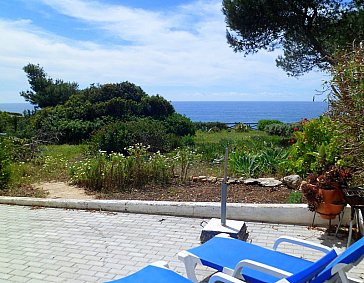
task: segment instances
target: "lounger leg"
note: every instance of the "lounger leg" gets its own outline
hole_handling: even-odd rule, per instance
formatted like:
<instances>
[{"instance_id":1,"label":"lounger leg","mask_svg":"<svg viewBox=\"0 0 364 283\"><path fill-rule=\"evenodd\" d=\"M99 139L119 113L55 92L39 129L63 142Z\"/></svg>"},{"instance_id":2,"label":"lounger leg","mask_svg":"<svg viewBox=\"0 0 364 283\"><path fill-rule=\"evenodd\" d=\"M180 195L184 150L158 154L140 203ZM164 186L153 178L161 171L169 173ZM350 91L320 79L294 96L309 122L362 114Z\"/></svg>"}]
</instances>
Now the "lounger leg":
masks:
<instances>
[{"instance_id":1,"label":"lounger leg","mask_svg":"<svg viewBox=\"0 0 364 283\"><path fill-rule=\"evenodd\" d=\"M184 263L187 275L188 278L192 281L196 283L198 283L199 282L196 276L195 269L198 263L201 264L200 260L198 258L191 254L185 251L183 251L178 254L179 261L180 260Z\"/></svg>"},{"instance_id":2,"label":"lounger leg","mask_svg":"<svg viewBox=\"0 0 364 283\"><path fill-rule=\"evenodd\" d=\"M355 215L356 217L355 210L352 206L351 208L351 218L349 228L349 233L347 245L347 249L349 247L351 243L352 235L353 221L355 221Z\"/></svg>"},{"instance_id":3,"label":"lounger leg","mask_svg":"<svg viewBox=\"0 0 364 283\"><path fill-rule=\"evenodd\" d=\"M339 276L342 283L350 283L350 282L347 277L345 272L343 271L345 270L341 270L337 273L339 273Z\"/></svg>"},{"instance_id":4,"label":"lounger leg","mask_svg":"<svg viewBox=\"0 0 364 283\"><path fill-rule=\"evenodd\" d=\"M337 237L338 232L342 223L343 217L344 219L344 214L345 210L344 209L340 215L339 213L339 222L337 226L337 228L335 232L335 237Z\"/></svg>"}]
</instances>

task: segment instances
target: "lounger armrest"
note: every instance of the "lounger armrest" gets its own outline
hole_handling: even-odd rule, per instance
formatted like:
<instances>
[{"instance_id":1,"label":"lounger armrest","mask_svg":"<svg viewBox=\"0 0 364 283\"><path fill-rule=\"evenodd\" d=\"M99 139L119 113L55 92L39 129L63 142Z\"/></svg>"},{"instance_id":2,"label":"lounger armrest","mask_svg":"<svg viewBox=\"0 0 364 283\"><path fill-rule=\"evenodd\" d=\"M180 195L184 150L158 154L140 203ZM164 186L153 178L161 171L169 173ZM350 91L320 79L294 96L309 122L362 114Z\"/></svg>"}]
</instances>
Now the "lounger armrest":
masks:
<instances>
[{"instance_id":1,"label":"lounger armrest","mask_svg":"<svg viewBox=\"0 0 364 283\"><path fill-rule=\"evenodd\" d=\"M226 283L242 283L243 281L239 279L226 274L221 272L218 272L211 276L208 282L209 283L221 282Z\"/></svg>"},{"instance_id":2,"label":"lounger armrest","mask_svg":"<svg viewBox=\"0 0 364 283\"><path fill-rule=\"evenodd\" d=\"M292 275L292 273L273 267L262 263L251 260L241 260L236 266L234 270L233 277L240 278L241 278L241 275L243 268L248 268L253 269L266 274L279 278L284 278Z\"/></svg>"},{"instance_id":3,"label":"lounger armrest","mask_svg":"<svg viewBox=\"0 0 364 283\"><path fill-rule=\"evenodd\" d=\"M320 251L326 254L332 250L332 248L319 244L312 242L296 238L288 236L280 236L275 242L273 246L273 249L276 250L281 243L289 243L305 247Z\"/></svg>"}]
</instances>

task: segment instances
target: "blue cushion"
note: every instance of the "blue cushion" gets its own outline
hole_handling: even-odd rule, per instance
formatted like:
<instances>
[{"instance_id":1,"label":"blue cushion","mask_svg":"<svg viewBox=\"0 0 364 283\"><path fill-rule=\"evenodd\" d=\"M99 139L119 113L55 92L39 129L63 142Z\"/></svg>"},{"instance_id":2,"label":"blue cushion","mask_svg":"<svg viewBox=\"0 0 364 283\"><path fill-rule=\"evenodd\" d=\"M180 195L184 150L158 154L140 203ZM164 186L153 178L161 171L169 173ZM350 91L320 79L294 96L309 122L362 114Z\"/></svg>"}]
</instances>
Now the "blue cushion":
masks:
<instances>
[{"instance_id":1,"label":"blue cushion","mask_svg":"<svg viewBox=\"0 0 364 283\"><path fill-rule=\"evenodd\" d=\"M312 262L307 260L276 251L261 247L253 244L230 238L216 237L199 246L188 251L200 258L202 264L220 271L225 267L229 268L233 270L238 262L242 260L247 259L255 261L272 266L276 268L284 270L293 274L299 273L312 265ZM246 281L251 282L263 283L268 282L276 282L279 278L247 268L244 268L242 274Z\"/></svg>"},{"instance_id":2,"label":"blue cushion","mask_svg":"<svg viewBox=\"0 0 364 283\"><path fill-rule=\"evenodd\" d=\"M296 283L304 283L310 280L319 273L331 262L337 257L337 253L333 250L331 250L331 251L312 264L311 266L303 270L302 271L291 276L286 278L289 282Z\"/></svg>"},{"instance_id":3,"label":"blue cushion","mask_svg":"<svg viewBox=\"0 0 364 283\"><path fill-rule=\"evenodd\" d=\"M109 283L113 282L114 283L118 282L123 283L146 283L144 282L153 283L169 283L173 282L178 283L191 283L193 282L180 275L171 270L159 267L148 265L148 266L126 277L118 279L114 281L110 281Z\"/></svg>"},{"instance_id":4,"label":"blue cushion","mask_svg":"<svg viewBox=\"0 0 364 283\"><path fill-rule=\"evenodd\" d=\"M331 273L331 269L337 264L341 263L348 264L356 262L359 259L364 255L364 237L363 237L348 248L333 261L311 282L318 283L323 282L328 279L331 278L332 274Z\"/></svg>"}]
</instances>

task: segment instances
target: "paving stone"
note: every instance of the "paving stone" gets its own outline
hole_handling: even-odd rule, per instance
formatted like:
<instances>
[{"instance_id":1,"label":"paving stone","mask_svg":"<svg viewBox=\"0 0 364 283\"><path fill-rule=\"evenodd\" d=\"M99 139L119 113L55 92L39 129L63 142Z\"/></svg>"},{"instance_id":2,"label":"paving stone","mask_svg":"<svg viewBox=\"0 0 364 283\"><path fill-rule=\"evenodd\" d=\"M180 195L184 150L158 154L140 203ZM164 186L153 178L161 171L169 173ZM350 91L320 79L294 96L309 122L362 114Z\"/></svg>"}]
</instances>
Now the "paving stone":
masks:
<instances>
[{"instance_id":1,"label":"paving stone","mask_svg":"<svg viewBox=\"0 0 364 283\"><path fill-rule=\"evenodd\" d=\"M27 282L32 280L36 282L70 282L87 283L108 281L125 276L157 260L169 261L170 268L181 274L185 275L184 266L177 258L177 252L199 245L199 238L202 229L201 225L206 219L123 213L111 213L49 208L35 210L28 207L0 205L0 225L4 228L0 232L0 282ZM347 234L338 239L333 236L328 236L324 228L312 229L301 226L246 222L249 235L248 241L271 248L276 238L283 235L295 236L334 247L341 251L346 247ZM315 253L283 245L282 250L314 260ZM205 267L197 266L197 275L204 283L213 270ZM364 262L350 272L351 277L361 278L364 273Z\"/></svg>"},{"instance_id":2,"label":"paving stone","mask_svg":"<svg viewBox=\"0 0 364 283\"><path fill-rule=\"evenodd\" d=\"M8 281L2 281L5 282L20 282L25 283L23 282L27 282L31 279L28 277L24 277L16 275L17 276L13 276L8 279Z\"/></svg>"}]
</instances>

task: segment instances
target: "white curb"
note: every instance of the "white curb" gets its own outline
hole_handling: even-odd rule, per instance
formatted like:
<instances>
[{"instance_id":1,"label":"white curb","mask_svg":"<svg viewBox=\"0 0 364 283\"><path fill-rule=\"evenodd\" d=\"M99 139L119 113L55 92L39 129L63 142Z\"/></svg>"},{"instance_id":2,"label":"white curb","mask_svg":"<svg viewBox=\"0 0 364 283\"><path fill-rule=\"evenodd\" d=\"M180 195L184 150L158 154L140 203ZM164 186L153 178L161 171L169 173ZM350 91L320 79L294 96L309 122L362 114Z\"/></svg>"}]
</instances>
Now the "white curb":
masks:
<instances>
[{"instance_id":1,"label":"white curb","mask_svg":"<svg viewBox=\"0 0 364 283\"><path fill-rule=\"evenodd\" d=\"M178 216L206 218L220 217L220 203L214 202L178 202L156 201L122 200L86 200L64 199L53 199L20 197L3 197L0 197L0 204L48 207L74 209L96 210L122 212L150 214L156 214ZM304 225L311 225L314 214L308 210L306 204L256 204L234 203L227 203L227 219L250 221L273 223ZM350 208L346 206L342 224L347 226L350 221ZM328 220L323 219L317 214L315 220L315 225L328 225ZM338 224L338 216L332 223L333 224Z\"/></svg>"}]
</instances>

